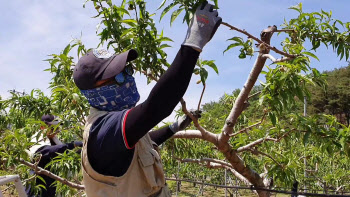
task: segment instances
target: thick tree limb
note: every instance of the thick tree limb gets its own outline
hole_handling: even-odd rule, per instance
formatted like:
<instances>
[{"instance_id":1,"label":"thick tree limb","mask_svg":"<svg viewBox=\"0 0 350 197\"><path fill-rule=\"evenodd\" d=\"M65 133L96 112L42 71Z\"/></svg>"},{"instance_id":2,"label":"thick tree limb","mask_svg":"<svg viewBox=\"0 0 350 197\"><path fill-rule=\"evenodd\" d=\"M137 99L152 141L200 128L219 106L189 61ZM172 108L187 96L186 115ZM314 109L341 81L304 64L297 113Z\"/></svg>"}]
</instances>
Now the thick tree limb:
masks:
<instances>
[{"instance_id":1,"label":"thick tree limb","mask_svg":"<svg viewBox=\"0 0 350 197\"><path fill-rule=\"evenodd\" d=\"M248 36L248 38L250 38L254 40L260 44L266 45L265 46L265 47L277 53L287 57L294 58L296 57L296 55L292 55L285 52L277 49L276 47L270 46L270 44L262 40L261 40L247 32L248 31L242 30L229 24L225 22L222 22L221 24L226 26L230 28L232 29L230 30L234 30L244 34ZM277 28L273 31L276 32L278 31Z\"/></svg>"},{"instance_id":2,"label":"thick tree limb","mask_svg":"<svg viewBox=\"0 0 350 197\"><path fill-rule=\"evenodd\" d=\"M247 99L261 72L264 66L266 61L266 57L263 57L264 54L268 54L269 53L269 49L262 47L261 48L261 49L254 66L245 84L236 100L234 105L226 121L226 123L223 129L222 135L219 138L220 143L227 142L228 142L229 138L229 136L232 132L233 131L233 127L235 124L238 118L241 114L243 110L244 103ZM276 27L274 26L262 31L261 36L264 42L269 43L270 43L270 41L271 37L276 29Z\"/></svg>"},{"instance_id":3,"label":"thick tree limb","mask_svg":"<svg viewBox=\"0 0 350 197\"><path fill-rule=\"evenodd\" d=\"M235 170L243 176L256 187L265 187L263 180L254 170L250 169L238 155L236 151L232 149L228 142L230 138L229 134L232 134L234 125L235 125L238 118L241 114L243 110L244 104L246 101L262 70L264 66L266 61L266 57L261 57L265 54L268 54L270 50L271 46L269 48L270 41L273 34L277 29L276 25L266 29L261 32L261 38L262 42L259 47L260 51L256 61L248 78L245 84L236 100L234 105L230 113L222 130L222 132L218 137L218 148L225 156L227 160L231 163ZM265 191L258 191L260 197L264 197L269 196L269 193Z\"/></svg>"},{"instance_id":4,"label":"thick tree limb","mask_svg":"<svg viewBox=\"0 0 350 197\"><path fill-rule=\"evenodd\" d=\"M26 161L22 159L20 159L20 163L21 163L33 169L36 174L38 174L45 175L58 181L68 186L76 189L83 190L85 189L84 185L80 185L76 183L71 182L63 178L56 175L51 172L36 166L36 165Z\"/></svg>"},{"instance_id":5,"label":"thick tree limb","mask_svg":"<svg viewBox=\"0 0 350 197\"><path fill-rule=\"evenodd\" d=\"M190 139L194 138L199 139L204 139L202 133L198 130L183 130L185 131L180 131L174 134L173 137L174 138Z\"/></svg>"}]
</instances>

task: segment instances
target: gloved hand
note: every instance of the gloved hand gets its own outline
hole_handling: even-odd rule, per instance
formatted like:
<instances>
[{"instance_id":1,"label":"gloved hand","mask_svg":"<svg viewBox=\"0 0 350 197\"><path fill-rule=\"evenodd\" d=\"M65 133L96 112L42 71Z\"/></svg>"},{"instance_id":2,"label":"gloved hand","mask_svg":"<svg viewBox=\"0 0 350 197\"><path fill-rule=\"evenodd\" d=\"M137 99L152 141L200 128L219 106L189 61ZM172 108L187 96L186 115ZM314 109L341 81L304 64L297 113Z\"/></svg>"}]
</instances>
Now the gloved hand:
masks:
<instances>
[{"instance_id":1,"label":"gloved hand","mask_svg":"<svg viewBox=\"0 0 350 197\"><path fill-rule=\"evenodd\" d=\"M217 10L213 11L213 5L209 4L206 2L197 8L197 9L193 17L189 26L185 40L183 44L183 45L190 46L200 51L200 53L208 41L209 42L215 33L222 21L222 17L218 17L218 13Z\"/></svg>"},{"instance_id":2,"label":"gloved hand","mask_svg":"<svg viewBox=\"0 0 350 197\"><path fill-rule=\"evenodd\" d=\"M185 129L185 128L189 126L192 121L192 120L189 116L185 115L181 117L175 122L171 125L169 126L170 130L171 130L175 133L179 131L181 131ZM197 118L200 118L201 116L201 111L190 111L190 113Z\"/></svg>"}]
</instances>

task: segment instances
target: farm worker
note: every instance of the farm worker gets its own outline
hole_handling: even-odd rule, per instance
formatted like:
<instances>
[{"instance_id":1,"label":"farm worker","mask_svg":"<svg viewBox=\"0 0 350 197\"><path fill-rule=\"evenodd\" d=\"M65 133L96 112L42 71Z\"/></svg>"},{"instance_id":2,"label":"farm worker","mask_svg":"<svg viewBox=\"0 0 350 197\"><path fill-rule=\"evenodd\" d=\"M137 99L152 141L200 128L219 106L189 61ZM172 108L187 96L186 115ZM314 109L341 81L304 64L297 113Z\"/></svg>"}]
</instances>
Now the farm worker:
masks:
<instances>
[{"instance_id":1,"label":"farm worker","mask_svg":"<svg viewBox=\"0 0 350 197\"><path fill-rule=\"evenodd\" d=\"M72 73L75 83L92 107L85 126L82 156L83 182L87 196L92 197L102 196L107 197L117 196L128 197L171 196L166 184L161 160L156 148L182 128L177 122L170 126L151 132L150 130L166 117L170 115L186 91L199 55L205 45L213 36L222 20L212 5L205 3L198 7L188 29L186 37L171 66L161 77L144 102L136 105L140 97L136 87L131 64L138 56L136 50L130 50L120 54L111 55L107 50L93 50L80 58Z\"/></svg>"},{"instance_id":2,"label":"farm worker","mask_svg":"<svg viewBox=\"0 0 350 197\"><path fill-rule=\"evenodd\" d=\"M58 153L63 153L67 150L71 150L77 147L82 147L82 142L75 141L67 144L63 143L58 139L56 135L59 131L58 124L59 126L60 122L54 115L48 114L42 116L41 120L46 124L46 127L43 126L42 125L40 133L35 134L31 141L37 143L29 149L29 154L32 159L36 154L41 154L40 160L38 164L38 167L44 168L52 159L58 155ZM51 184L56 180L44 175L39 175L44 179L45 183L40 179L36 179L36 185L44 185L46 189L42 189L40 196L45 197L51 197L56 196L56 186ZM32 197L36 196L30 185L27 185L26 192L28 197ZM45 135L47 135L43 137L42 133L45 129L45 127L48 131ZM37 140L36 135L41 135ZM30 171L33 173L35 171Z\"/></svg>"}]
</instances>

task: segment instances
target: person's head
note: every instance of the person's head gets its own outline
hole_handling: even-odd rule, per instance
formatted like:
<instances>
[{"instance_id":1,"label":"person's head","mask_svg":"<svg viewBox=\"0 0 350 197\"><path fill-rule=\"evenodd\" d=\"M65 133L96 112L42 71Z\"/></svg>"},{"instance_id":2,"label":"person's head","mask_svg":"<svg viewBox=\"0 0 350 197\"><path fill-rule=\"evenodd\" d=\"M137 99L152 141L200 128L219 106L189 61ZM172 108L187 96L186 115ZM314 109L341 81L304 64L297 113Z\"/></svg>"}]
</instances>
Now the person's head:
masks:
<instances>
[{"instance_id":1,"label":"person's head","mask_svg":"<svg viewBox=\"0 0 350 197\"><path fill-rule=\"evenodd\" d=\"M55 131L57 132L59 128L56 126L60 124L60 122L57 117L53 116L55 115L47 114L46 114L41 117L41 121L42 121L46 124L46 128L45 126L41 126L41 130L43 130L47 128L48 128L47 135L49 135L53 132Z\"/></svg>"},{"instance_id":2,"label":"person's head","mask_svg":"<svg viewBox=\"0 0 350 197\"><path fill-rule=\"evenodd\" d=\"M73 77L75 83L82 93L87 99L90 105L100 110L109 111L119 111L125 109L129 109L135 106L140 97L136 87L135 81L133 75L133 70L130 62L136 59L138 55L136 51L132 50L119 54L112 54L105 50L101 49L100 50L94 49L79 59L79 60L73 71Z\"/></svg>"},{"instance_id":3,"label":"person's head","mask_svg":"<svg viewBox=\"0 0 350 197\"><path fill-rule=\"evenodd\" d=\"M55 115L48 114L46 114L41 117L41 121L43 121L47 126L58 125L60 122L57 117L53 116Z\"/></svg>"}]
</instances>

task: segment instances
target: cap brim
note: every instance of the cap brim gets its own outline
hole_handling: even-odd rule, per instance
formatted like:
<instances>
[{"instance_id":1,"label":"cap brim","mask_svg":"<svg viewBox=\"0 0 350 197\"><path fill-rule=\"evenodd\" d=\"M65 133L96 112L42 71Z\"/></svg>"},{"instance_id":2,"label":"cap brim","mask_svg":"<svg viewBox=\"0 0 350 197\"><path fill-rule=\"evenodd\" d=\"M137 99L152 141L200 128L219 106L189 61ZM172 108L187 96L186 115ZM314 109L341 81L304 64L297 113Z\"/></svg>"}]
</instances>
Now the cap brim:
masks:
<instances>
[{"instance_id":1,"label":"cap brim","mask_svg":"<svg viewBox=\"0 0 350 197\"><path fill-rule=\"evenodd\" d=\"M120 73L125 67L127 62L135 60L138 56L138 53L133 49L130 50L120 54L114 55L111 57L111 61L109 61L103 74L101 80L108 79L113 77Z\"/></svg>"},{"instance_id":2,"label":"cap brim","mask_svg":"<svg viewBox=\"0 0 350 197\"><path fill-rule=\"evenodd\" d=\"M56 125L60 124L60 121L58 120L54 120L50 122L48 122L45 124L52 125Z\"/></svg>"}]
</instances>

